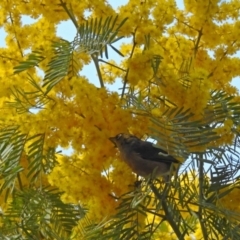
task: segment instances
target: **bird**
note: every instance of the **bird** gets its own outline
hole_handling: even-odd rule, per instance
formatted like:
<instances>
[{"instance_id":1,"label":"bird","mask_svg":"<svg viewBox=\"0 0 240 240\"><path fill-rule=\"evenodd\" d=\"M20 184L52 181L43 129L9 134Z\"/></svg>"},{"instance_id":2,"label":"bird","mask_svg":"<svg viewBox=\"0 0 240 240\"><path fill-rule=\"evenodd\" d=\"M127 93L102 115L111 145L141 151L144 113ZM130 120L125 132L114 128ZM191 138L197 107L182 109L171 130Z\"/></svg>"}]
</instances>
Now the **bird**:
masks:
<instances>
[{"instance_id":1,"label":"bird","mask_svg":"<svg viewBox=\"0 0 240 240\"><path fill-rule=\"evenodd\" d=\"M167 181L170 171L172 163L179 163L179 161L162 149L154 146L151 142L142 140L135 136L130 134L120 133L113 137L108 138L119 150L121 159L131 168L133 172L140 176L144 177L153 176L154 173L154 178L161 176Z\"/></svg>"}]
</instances>

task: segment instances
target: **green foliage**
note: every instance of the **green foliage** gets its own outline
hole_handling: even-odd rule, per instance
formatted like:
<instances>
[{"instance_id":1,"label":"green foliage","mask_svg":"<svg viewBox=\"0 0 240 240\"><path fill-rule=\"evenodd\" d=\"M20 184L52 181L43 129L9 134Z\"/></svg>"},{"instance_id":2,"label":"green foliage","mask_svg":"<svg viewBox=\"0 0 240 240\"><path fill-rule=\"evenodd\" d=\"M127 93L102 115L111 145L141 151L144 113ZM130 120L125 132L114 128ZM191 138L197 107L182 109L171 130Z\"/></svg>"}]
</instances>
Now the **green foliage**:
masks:
<instances>
[{"instance_id":1,"label":"green foliage","mask_svg":"<svg viewBox=\"0 0 240 240\"><path fill-rule=\"evenodd\" d=\"M20 127L16 126L10 126L8 127L2 128L0 131L0 161L1 159L0 168L0 175L2 180L3 178L3 182L0 189L0 191L1 195L5 189L6 191L6 199L8 196L9 192L11 192L14 190L17 178L19 174L23 169L19 163L24 147L26 140L26 134L22 134L18 129Z\"/></svg>"},{"instance_id":2,"label":"green foliage","mask_svg":"<svg viewBox=\"0 0 240 240\"><path fill-rule=\"evenodd\" d=\"M240 214L223 208L218 203L219 200L231 192L235 188L239 188L239 182L240 154L238 149L239 145L239 137L235 128L239 124L240 104L233 102L235 96L230 96L222 91L215 91L211 92L211 97L201 119L197 120L191 120L194 113L190 110L185 110L176 106L169 107L169 102L159 99L159 103L148 98L143 99L141 93L137 93L133 90L128 92L127 106L136 109L136 114L141 114L149 117L156 127L151 128L152 138L157 140L158 144L176 157L189 158L180 168L178 176L175 176L174 180L167 184L165 189L158 189L154 186L151 186L156 198L160 201L160 207L165 213L162 219L168 222L171 226L179 239L185 239L185 236L194 231L193 225L189 223L189 218L183 218L183 212L179 207L186 208L192 221L200 223L204 239L219 239L220 234L225 239L236 239L240 238L240 231L238 226L240 219ZM235 135L234 145L221 145L215 144L219 137L215 132L215 128L222 125L226 119L230 119L234 122L234 126L231 130ZM165 104L166 111L162 114L161 118L152 115L150 111L160 104ZM208 146L206 150L202 151L191 151L191 147L201 147ZM165 130L171 131L170 137L166 137ZM191 206L196 206L199 211L193 211ZM148 212L146 208L144 212Z\"/></svg>"},{"instance_id":3,"label":"green foliage","mask_svg":"<svg viewBox=\"0 0 240 240\"><path fill-rule=\"evenodd\" d=\"M21 239L35 239L37 240L42 238L47 239L69 239L72 231L72 228L77 225L78 220L82 218L85 214L85 210L78 205L64 204L60 199L61 193L54 189L48 188L40 189L24 189L21 191L14 191L13 198L11 204L6 213L2 216L3 220L3 224L0 229L2 234L4 234L12 239L17 236Z\"/></svg>"},{"instance_id":4,"label":"green foliage","mask_svg":"<svg viewBox=\"0 0 240 240\"><path fill-rule=\"evenodd\" d=\"M191 177L190 174L184 173L176 178L172 181L166 184L160 183L156 180L152 183L147 181L143 181L141 187L136 188L136 190L123 195L118 200L120 204L118 209L118 213L109 220L100 224L96 224L90 223L83 235L85 239L150 239L159 233L169 235L169 229L164 226L167 221L179 239L184 239L190 234L196 230L196 224L201 221L202 231L206 233L207 239L219 239L219 236L225 237L223 239L240 239L240 231L238 227L240 214L223 208L216 205L216 202L201 196L200 187L206 195L211 185L208 179L204 178L203 183L195 184L199 179L199 175L193 173ZM142 221L141 218L146 216L154 216L152 221L143 228L141 228ZM197 210L193 210L194 206Z\"/></svg>"},{"instance_id":5,"label":"green foliage","mask_svg":"<svg viewBox=\"0 0 240 240\"><path fill-rule=\"evenodd\" d=\"M47 149L47 151L44 151L44 134L37 134L31 137L21 133L18 126L7 126L0 129L0 157L1 161L0 168L0 175L3 180L0 190L2 194L5 189L6 191L5 195L7 199L9 193L11 193L16 190L16 181L18 186L18 187L22 188L21 178L21 174L24 169L21 164L20 160L25 153L29 161L29 167L28 176L31 183L35 182L39 175L43 173L49 173L52 169L57 163L55 153L55 149L51 148ZM28 151L24 150L29 141L33 141L28 147Z\"/></svg>"},{"instance_id":6,"label":"green foliage","mask_svg":"<svg viewBox=\"0 0 240 240\"><path fill-rule=\"evenodd\" d=\"M73 66L77 65L77 63L74 58L73 55L73 47L71 43L67 41L62 39L60 42L57 42L53 43L52 47L54 52L54 55L48 65L48 70L47 68L46 73L43 80L44 82L43 87L46 86L47 88L46 94L48 92L59 82L66 76L69 74L71 76L76 76L77 74L77 69Z\"/></svg>"},{"instance_id":7,"label":"green foliage","mask_svg":"<svg viewBox=\"0 0 240 240\"><path fill-rule=\"evenodd\" d=\"M239 223L240 219L239 213L228 210L217 204L219 200L239 186L239 169L240 165L239 138L237 129L239 125L240 107L239 103L234 102L234 96L230 96L223 91L211 91L210 99L201 119L193 120L194 111L177 106L164 96L159 96L154 100L144 93L150 91L153 77L157 78L157 72L161 63L161 56L155 55L152 60L153 76L149 76L149 86L141 92L129 87L124 107L137 110L132 114L141 114L149 117L155 127L150 129L152 138L158 141L159 145L176 157L188 159L180 168L172 181L165 184L146 180L136 189L116 199L119 203L118 213L109 220L98 223L87 221L86 210L76 205L64 204L60 199L61 193L54 190L33 187L35 182L42 173L49 173L56 164L55 148L44 149L44 134L40 133L30 137L18 131L18 126L3 127L0 133L0 174L3 180L1 187L1 194L6 189L6 199L10 192L12 196L11 205L7 212L2 214L3 222L0 235L3 239L11 238L18 239L68 239L72 229L80 219L88 223L87 227L83 224L84 229L78 233L86 239L150 239L160 231L168 233L167 225L170 225L179 239L183 239L195 230L196 223L200 224L204 239L218 239L220 234L225 239L240 239ZM16 101L8 103L21 113L35 107L40 108L50 100L46 94L66 76L70 78L78 74L78 64L74 58L74 53L85 52L90 54L98 70L99 56L108 58L108 47L122 55L112 44L120 39L119 31L126 19L117 24L118 17L109 17L104 20L100 19L91 20L79 26L76 25L77 35L71 43L63 39L52 44L54 54L49 64L41 86L30 76L29 83L34 87L35 91L29 92L22 89L12 89ZM231 130L235 137L233 146L219 145L215 144L219 137L214 130L224 123L226 119L231 119L235 125ZM30 182L29 189L21 186L21 173L23 169L19 163L27 140L32 142L26 151L29 162L28 175ZM43 53L39 50L31 53L26 61L19 64L15 69L15 74L36 66L44 59ZM182 78L180 82L185 88L189 88L189 71L192 59L184 61L180 70ZM161 116L165 121L151 114L151 110L162 105L166 110ZM143 227L141 225L142 218L148 215L153 216L153 220ZM208 146L204 151L191 150L192 148ZM147 36L144 50L148 48L151 41ZM98 72L101 86L103 86L100 73ZM170 137L163 133L170 131ZM32 102L31 99L38 99L38 102ZM15 187L18 180L18 188Z\"/></svg>"},{"instance_id":8,"label":"green foliage","mask_svg":"<svg viewBox=\"0 0 240 240\"><path fill-rule=\"evenodd\" d=\"M44 82L42 87L46 87L45 95L58 83L66 76L70 77L78 75L79 68L77 67L79 64L74 57L74 52L80 53L81 52L85 52L91 55L96 65L98 65L98 61L95 57L99 55L103 58L103 52L105 52L105 57L108 58L108 51L107 46L111 47L112 49L120 55L123 56L120 51L113 46L113 42L114 43L118 41L123 37L117 37L120 29L125 22L126 22L127 18L123 19L120 23L117 24L118 16L112 17L107 17L104 21L102 18L98 19L92 19L83 24L80 25L77 30L77 35L72 42L62 39L60 41L52 43L52 48L54 55L48 64L48 68L46 71L43 81ZM31 53L26 61L22 62L13 69L15 69L14 73L16 74L39 65L37 64L46 58L45 57L42 50L36 50ZM19 103L20 101L19 94L24 97L29 94L23 91L17 88L15 96ZM32 92L30 94L33 94L37 92Z\"/></svg>"},{"instance_id":9,"label":"green foliage","mask_svg":"<svg viewBox=\"0 0 240 240\"><path fill-rule=\"evenodd\" d=\"M86 52L90 54L100 54L101 57L103 57L103 52L105 53L105 57L108 58L108 51L107 47L108 45L116 52L120 55L123 56L120 51L117 50L112 44L123 38L121 37L117 37L119 31L122 26L127 20L127 18L123 19L120 23L117 24L118 16L112 17L107 17L104 21L102 18L98 19L91 19L90 21L86 21L86 23L80 25L78 29L78 33L73 42L73 44L77 52Z\"/></svg>"},{"instance_id":10,"label":"green foliage","mask_svg":"<svg viewBox=\"0 0 240 240\"><path fill-rule=\"evenodd\" d=\"M19 114L27 112L31 112L34 108L34 110L38 110L43 108L45 104L47 104L52 99L47 96L42 88L30 74L28 74L28 76L27 81L28 81L31 86L32 84L33 90L31 91L27 91L23 89L14 87L12 89L12 93L14 97L14 101L7 101L6 104L10 107L16 109L16 110Z\"/></svg>"},{"instance_id":11,"label":"green foliage","mask_svg":"<svg viewBox=\"0 0 240 240\"><path fill-rule=\"evenodd\" d=\"M28 59L20 63L20 64L14 68L14 74L17 74L33 67L38 67L38 64L44 60L46 58L43 56L43 52L41 48L40 50L31 51L33 52L26 58Z\"/></svg>"},{"instance_id":12,"label":"green foliage","mask_svg":"<svg viewBox=\"0 0 240 240\"><path fill-rule=\"evenodd\" d=\"M62 193L50 188L35 187L36 180L40 178L43 173L48 174L56 164L55 148L44 151L44 134L38 134L28 138L26 134L21 134L18 126L10 126L1 128L0 135L0 175L2 180L1 189L1 196L5 195L5 199L11 203L6 212L2 212L1 216L2 220L2 226L0 227L1 239L40 239L43 237L46 239L68 239L72 233L72 228L77 225L79 219L85 215L86 210L77 205L65 204L60 199ZM22 174L24 169L21 165L20 160L24 153L27 155L29 162L29 169L28 173L29 181L29 186L22 186ZM28 141L32 141L29 146ZM29 151L24 151L26 147Z\"/></svg>"},{"instance_id":13,"label":"green foliage","mask_svg":"<svg viewBox=\"0 0 240 240\"><path fill-rule=\"evenodd\" d=\"M43 160L44 156L43 156L44 134L38 134L40 135L36 135L28 139L29 140L36 140L27 148L29 149L28 153L29 165L29 171L27 176L32 178L32 181L36 179L39 174L43 169Z\"/></svg>"},{"instance_id":14,"label":"green foliage","mask_svg":"<svg viewBox=\"0 0 240 240\"><path fill-rule=\"evenodd\" d=\"M31 182L36 180L39 175L39 174L43 173L48 174L46 173L50 173L53 168L57 163L56 157L55 154L55 149L53 148L49 148L45 153L44 149L44 145L45 135L43 134L37 134L30 138L28 138L28 142L29 141L35 140L28 146L28 156L29 164L27 177L31 178Z\"/></svg>"},{"instance_id":15,"label":"green foliage","mask_svg":"<svg viewBox=\"0 0 240 240\"><path fill-rule=\"evenodd\" d=\"M1 194L5 194L5 199L12 202L7 211L2 213L2 220L3 224L0 228L0 235L1 239L69 239L72 233L72 229L85 214L86 210L76 205L64 204L60 199L61 193L49 188L42 188L41 178L42 174L48 174L57 163L56 158L56 153L54 148L45 149L44 143L45 137L44 133L40 133L29 137L18 130L19 126L2 126L0 134L0 175L3 181L0 189ZM77 31L77 35L72 42L62 39L52 44L52 48L53 56L48 63L43 82L38 82L31 74L27 72L27 81L31 90L12 87L12 92L15 99L7 102L8 106L16 109L18 113L30 112L35 109L42 109L49 101L53 101L47 94L52 88L66 76L70 78L79 74L79 62L75 59L74 54L82 52L85 52L91 55L97 69L99 69L99 65L98 55L108 57L108 47L122 56L121 52L112 45L123 37L118 36L120 29L127 19L123 19L120 23L117 16L104 19L93 19L79 26L76 25ZM30 53L27 59L14 68L14 74L18 74L33 68L38 67L41 62L46 59L44 49L38 49ZM28 186L22 185L23 170L26 170L29 181ZM20 161L24 154L28 161L27 170L22 167ZM70 14L73 19L70 10L66 9L66 12Z\"/></svg>"}]
</instances>

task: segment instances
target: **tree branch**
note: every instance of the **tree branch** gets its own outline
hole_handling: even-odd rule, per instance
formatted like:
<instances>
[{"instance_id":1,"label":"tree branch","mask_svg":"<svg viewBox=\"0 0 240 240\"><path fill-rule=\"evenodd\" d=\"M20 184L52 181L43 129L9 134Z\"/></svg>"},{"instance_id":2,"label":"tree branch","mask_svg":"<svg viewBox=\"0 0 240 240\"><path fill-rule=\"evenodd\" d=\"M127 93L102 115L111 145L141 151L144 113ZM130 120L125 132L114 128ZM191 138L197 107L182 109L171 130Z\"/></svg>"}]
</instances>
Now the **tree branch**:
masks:
<instances>
[{"instance_id":1,"label":"tree branch","mask_svg":"<svg viewBox=\"0 0 240 240\"><path fill-rule=\"evenodd\" d=\"M202 154L199 155L199 156L201 159L199 161L199 202L201 203L203 200L204 202L203 182L204 182L204 162L202 161ZM200 204L199 207L198 216L201 228L202 229L203 239L206 240L208 239L208 234L205 225L205 221L203 217L203 211L202 204Z\"/></svg>"},{"instance_id":2,"label":"tree branch","mask_svg":"<svg viewBox=\"0 0 240 240\"><path fill-rule=\"evenodd\" d=\"M162 195L159 193L157 188L151 183L150 186L152 190L158 199L161 201L163 210L165 214L164 218L167 220L170 225L177 236L179 240L184 240L184 236L180 231L180 230L177 225L174 221L174 216L173 218L171 211L170 213L169 208L167 204L166 197L167 196L165 196L167 191L165 191L169 186L169 183L166 183L164 192L165 194L162 194Z\"/></svg>"}]
</instances>

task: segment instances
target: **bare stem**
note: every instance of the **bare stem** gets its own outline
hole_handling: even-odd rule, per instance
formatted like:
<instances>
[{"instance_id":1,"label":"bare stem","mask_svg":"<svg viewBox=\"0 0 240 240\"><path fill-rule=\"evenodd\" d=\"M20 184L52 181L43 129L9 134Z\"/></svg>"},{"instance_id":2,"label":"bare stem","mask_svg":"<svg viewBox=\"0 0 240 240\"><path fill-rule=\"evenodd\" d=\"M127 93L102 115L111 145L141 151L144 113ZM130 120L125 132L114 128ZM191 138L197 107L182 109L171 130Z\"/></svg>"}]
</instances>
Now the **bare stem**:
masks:
<instances>
[{"instance_id":1,"label":"bare stem","mask_svg":"<svg viewBox=\"0 0 240 240\"><path fill-rule=\"evenodd\" d=\"M204 179L204 162L202 160L202 155L200 155L199 168L199 202L202 203L200 202L204 201L203 185ZM208 236L206 228L204 223L203 212L202 204L199 204L199 208L198 215L199 220L202 231L203 236L204 240L207 240L208 238Z\"/></svg>"},{"instance_id":2,"label":"bare stem","mask_svg":"<svg viewBox=\"0 0 240 240\"><path fill-rule=\"evenodd\" d=\"M156 197L161 201L163 210L165 214L163 215L165 215L163 220L167 220L170 225L177 236L179 240L184 240L184 236L180 231L180 230L177 225L175 221L174 222L174 218L173 214L169 209L168 204L167 206L166 196L165 196L168 191L162 191L166 194L160 194L157 188L152 184L150 186ZM170 184L166 183L165 190L170 186L168 185Z\"/></svg>"},{"instance_id":3,"label":"bare stem","mask_svg":"<svg viewBox=\"0 0 240 240\"><path fill-rule=\"evenodd\" d=\"M126 72L126 74L124 80L122 91L121 98L123 98L125 91L128 77L129 71L129 67ZM133 44L132 51L131 51L129 59L131 59L133 55L136 45L135 39L135 35L137 30L137 28L136 28L133 34Z\"/></svg>"},{"instance_id":4,"label":"bare stem","mask_svg":"<svg viewBox=\"0 0 240 240\"><path fill-rule=\"evenodd\" d=\"M91 56L95 65L97 72L101 88L104 88L104 83L102 77L102 76L99 65L99 61L97 56L99 55L95 54L91 54Z\"/></svg>"},{"instance_id":5,"label":"bare stem","mask_svg":"<svg viewBox=\"0 0 240 240\"><path fill-rule=\"evenodd\" d=\"M61 0L60 1L61 4L60 4L64 9L67 14L72 21L76 28L77 30L79 28L78 25L77 21L75 17L72 12L73 11L71 11L67 8L66 3Z\"/></svg>"}]
</instances>

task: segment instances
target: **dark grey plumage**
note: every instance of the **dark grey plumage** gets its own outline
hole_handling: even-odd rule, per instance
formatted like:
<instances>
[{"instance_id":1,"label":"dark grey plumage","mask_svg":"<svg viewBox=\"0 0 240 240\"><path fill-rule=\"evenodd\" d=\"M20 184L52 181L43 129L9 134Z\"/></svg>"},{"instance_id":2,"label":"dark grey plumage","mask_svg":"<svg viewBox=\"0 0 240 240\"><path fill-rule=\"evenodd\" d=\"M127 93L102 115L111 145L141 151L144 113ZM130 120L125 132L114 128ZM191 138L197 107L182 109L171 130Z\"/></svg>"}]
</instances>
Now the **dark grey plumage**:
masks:
<instances>
[{"instance_id":1,"label":"dark grey plumage","mask_svg":"<svg viewBox=\"0 0 240 240\"><path fill-rule=\"evenodd\" d=\"M147 141L143 141L135 136L133 135L120 133L114 137L109 138L116 146L119 149L121 157L129 166L132 170L132 171L141 176L146 177L154 172L155 177L168 175L171 167L172 163L179 163L179 161L165 151L159 148L155 147L152 143Z\"/></svg>"}]
</instances>

